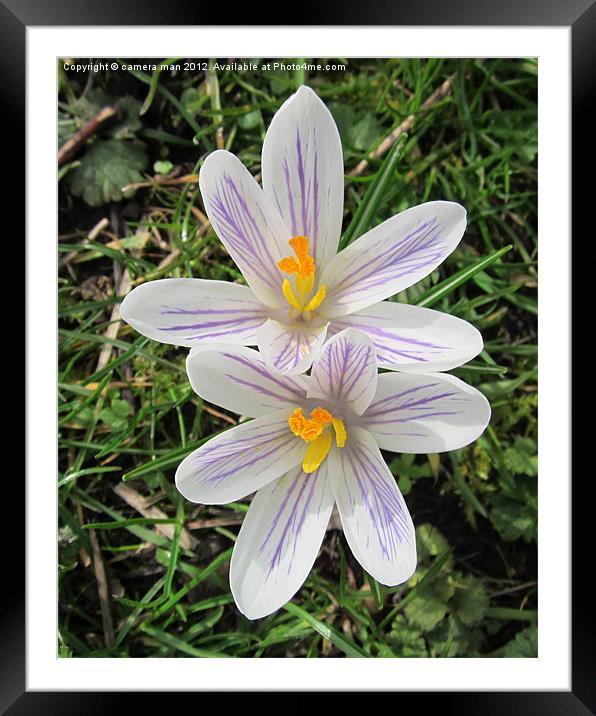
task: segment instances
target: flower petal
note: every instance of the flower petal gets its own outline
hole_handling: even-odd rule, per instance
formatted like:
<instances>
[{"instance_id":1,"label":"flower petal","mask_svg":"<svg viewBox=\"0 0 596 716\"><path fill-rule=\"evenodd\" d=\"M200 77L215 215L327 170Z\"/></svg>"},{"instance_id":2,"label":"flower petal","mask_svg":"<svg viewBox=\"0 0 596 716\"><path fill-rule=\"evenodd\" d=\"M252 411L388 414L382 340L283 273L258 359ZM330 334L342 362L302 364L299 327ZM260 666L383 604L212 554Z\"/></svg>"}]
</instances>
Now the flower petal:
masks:
<instances>
[{"instance_id":1,"label":"flower petal","mask_svg":"<svg viewBox=\"0 0 596 716\"><path fill-rule=\"evenodd\" d=\"M324 265L335 255L341 231L343 212L344 177L341 140L334 120L326 106L310 88L303 86L283 104L275 115L267 132L262 151L262 173L264 190L275 204L294 235L303 235L309 238L311 254L318 265Z\"/></svg>"},{"instance_id":2,"label":"flower petal","mask_svg":"<svg viewBox=\"0 0 596 716\"><path fill-rule=\"evenodd\" d=\"M379 367L408 372L437 372L449 370L465 363L481 352L483 345L481 333L468 322L445 313L415 306L391 301L384 301L351 315L335 319L331 322L328 332L329 337L349 327L365 332L374 342Z\"/></svg>"},{"instance_id":3,"label":"flower petal","mask_svg":"<svg viewBox=\"0 0 596 716\"><path fill-rule=\"evenodd\" d=\"M239 499L257 490L299 464L305 453L305 443L291 433L287 424L288 411L280 411L237 426L220 434L200 447L183 460L176 472L176 486L185 498L193 502L205 504L222 504Z\"/></svg>"},{"instance_id":4,"label":"flower petal","mask_svg":"<svg viewBox=\"0 0 596 716\"><path fill-rule=\"evenodd\" d=\"M385 463L373 438L367 431L357 427L351 427L348 432L348 439L344 448L332 450L328 469L345 536L353 554L366 571L382 584L393 587L407 580L416 569L416 551L415 532L411 517L393 476Z\"/></svg>"},{"instance_id":5,"label":"flower petal","mask_svg":"<svg viewBox=\"0 0 596 716\"><path fill-rule=\"evenodd\" d=\"M289 325L270 319L258 331L258 346L267 364L276 370L283 373L302 373L308 369L318 354L326 336L327 324L320 326L304 323Z\"/></svg>"},{"instance_id":6,"label":"flower petal","mask_svg":"<svg viewBox=\"0 0 596 716\"><path fill-rule=\"evenodd\" d=\"M359 416L368 408L375 394L377 383L377 365L374 347L371 340L365 333L352 329L346 329L327 342L320 357L314 362L308 387L308 397L323 399L337 406L340 410L344 407Z\"/></svg>"},{"instance_id":7,"label":"flower petal","mask_svg":"<svg viewBox=\"0 0 596 716\"><path fill-rule=\"evenodd\" d=\"M126 296L120 308L121 317L141 334L164 343L186 346L191 346L206 342L231 343L244 345L256 343L257 331L268 318L268 311L248 287L228 282L196 279L162 279L141 284Z\"/></svg>"},{"instance_id":8,"label":"flower petal","mask_svg":"<svg viewBox=\"0 0 596 716\"><path fill-rule=\"evenodd\" d=\"M283 277L276 263L288 253L288 240L293 236L278 211L246 168L233 154L223 150L217 150L208 156L200 171L199 182L203 200L207 214L216 233L242 272L257 297L267 306L278 307L284 304L281 288Z\"/></svg>"},{"instance_id":9,"label":"flower petal","mask_svg":"<svg viewBox=\"0 0 596 716\"><path fill-rule=\"evenodd\" d=\"M246 347L230 345L205 348L191 351L186 362L188 376L192 387L197 394L207 401L242 415L253 417L260 417L286 408L288 415L306 399L307 378L299 375L293 376L281 374L266 366L258 351Z\"/></svg>"},{"instance_id":10,"label":"flower petal","mask_svg":"<svg viewBox=\"0 0 596 716\"><path fill-rule=\"evenodd\" d=\"M232 593L240 611L250 619L263 617L273 612L292 598L309 574L322 542L334 503L332 492L328 483L326 465L308 476L299 467L258 491L251 504L240 531L233 552L230 569L230 582Z\"/></svg>"},{"instance_id":11,"label":"flower petal","mask_svg":"<svg viewBox=\"0 0 596 716\"><path fill-rule=\"evenodd\" d=\"M422 374L386 373L379 376L377 392L372 403L362 418L362 424L374 437L382 449L407 453L430 453L458 449L472 442L482 434L490 419L490 406L487 400L479 391L453 376L446 374Z\"/></svg>"},{"instance_id":12,"label":"flower petal","mask_svg":"<svg viewBox=\"0 0 596 716\"><path fill-rule=\"evenodd\" d=\"M369 231L340 253L326 266L320 281L327 286L327 295L322 311L328 317L336 317L355 312L393 295L417 282L432 272L456 247L464 232L466 224L466 213L463 207L453 202L436 201L423 204L409 209L391 218Z\"/></svg>"}]
</instances>

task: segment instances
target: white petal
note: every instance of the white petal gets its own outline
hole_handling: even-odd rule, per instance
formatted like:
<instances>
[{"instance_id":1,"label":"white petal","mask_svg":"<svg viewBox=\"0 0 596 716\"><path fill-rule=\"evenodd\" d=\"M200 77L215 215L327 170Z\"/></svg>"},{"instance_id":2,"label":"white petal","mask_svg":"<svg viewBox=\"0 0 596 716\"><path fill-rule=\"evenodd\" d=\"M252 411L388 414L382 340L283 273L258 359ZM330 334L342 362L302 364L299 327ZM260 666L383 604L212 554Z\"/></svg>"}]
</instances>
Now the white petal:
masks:
<instances>
[{"instance_id":1,"label":"white petal","mask_svg":"<svg viewBox=\"0 0 596 716\"><path fill-rule=\"evenodd\" d=\"M325 344L321 356L314 362L308 389L308 397L322 399L336 406L341 411L344 407L356 415L361 415L371 403L376 392L377 380L377 366L374 347L371 340L365 333L352 329L346 329Z\"/></svg>"},{"instance_id":2,"label":"white petal","mask_svg":"<svg viewBox=\"0 0 596 716\"><path fill-rule=\"evenodd\" d=\"M230 569L230 582L232 593L240 611L250 619L263 617L273 612L292 598L309 574L321 545L334 503L328 482L326 467L324 463L316 472L308 475L299 467L258 491L244 520L233 552Z\"/></svg>"},{"instance_id":3,"label":"white petal","mask_svg":"<svg viewBox=\"0 0 596 716\"><path fill-rule=\"evenodd\" d=\"M289 325L270 319L258 331L258 346L267 364L279 372L292 374L301 373L307 370L319 353L327 332L327 324L316 327L312 324L304 323Z\"/></svg>"},{"instance_id":4,"label":"white petal","mask_svg":"<svg viewBox=\"0 0 596 716\"><path fill-rule=\"evenodd\" d=\"M304 441L292 434L288 426L288 411L280 411L237 426L215 437L190 454L179 466L176 473L176 486L183 496L192 502L207 504L222 504L242 498L269 483L300 463L306 451Z\"/></svg>"},{"instance_id":5,"label":"white petal","mask_svg":"<svg viewBox=\"0 0 596 716\"><path fill-rule=\"evenodd\" d=\"M437 372L449 370L465 363L481 352L483 345L481 333L468 322L445 313L402 303L384 301L351 315L335 319L331 322L328 332L329 337L349 327L365 332L374 343L379 367L408 372Z\"/></svg>"},{"instance_id":6,"label":"white petal","mask_svg":"<svg viewBox=\"0 0 596 716\"><path fill-rule=\"evenodd\" d=\"M344 181L342 147L337 127L328 109L310 88L303 86L286 101L275 115L265 137L262 154L263 189L276 205L294 235L303 235L309 238L311 253L318 266L323 266L335 255L341 231L343 208Z\"/></svg>"},{"instance_id":7,"label":"white petal","mask_svg":"<svg viewBox=\"0 0 596 716\"><path fill-rule=\"evenodd\" d=\"M257 331L268 318L268 311L248 287L232 283L188 278L190 279L167 279L151 281L140 285L126 296L120 308L121 317L140 333L160 342L191 347L200 343L226 342L243 345L256 344Z\"/></svg>"},{"instance_id":8,"label":"white petal","mask_svg":"<svg viewBox=\"0 0 596 716\"><path fill-rule=\"evenodd\" d=\"M192 387L198 395L209 402L245 416L258 417L287 408L288 415L306 399L307 378L300 375L293 376L281 374L266 366L259 352L247 347L230 345L206 348L191 351L186 362L188 376Z\"/></svg>"},{"instance_id":9,"label":"white petal","mask_svg":"<svg viewBox=\"0 0 596 716\"><path fill-rule=\"evenodd\" d=\"M199 178L200 189L207 214L216 233L242 272L257 297L267 306L277 307L285 304L281 290L283 277L276 263L288 253L288 241L292 235L278 211L246 168L233 154L223 150L217 150L208 156L200 171Z\"/></svg>"},{"instance_id":10,"label":"white petal","mask_svg":"<svg viewBox=\"0 0 596 716\"><path fill-rule=\"evenodd\" d=\"M352 552L364 569L383 585L394 586L407 580L416 569L416 547L414 527L408 509L393 477L382 457L378 447L371 435L361 428L349 427L346 447L333 449L329 457L329 473L345 536Z\"/></svg>"},{"instance_id":11,"label":"white petal","mask_svg":"<svg viewBox=\"0 0 596 716\"><path fill-rule=\"evenodd\" d=\"M364 427L372 433L382 449L407 453L431 453L458 449L472 442L482 434L490 419L490 406L487 400L479 391L455 377L447 374L423 374L385 373L379 376L377 392L372 403L361 419Z\"/></svg>"},{"instance_id":12,"label":"white petal","mask_svg":"<svg viewBox=\"0 0 596 716\"><path fill-rule=\"evenodd\" d=\"M372 229L342 251L326 266L320 281L327 286L327 296L320 312L329 317L336 317L355 312L387 298L408 287L430 274L456 247L464 232L466 224L466 212L460 205L450 202L438 201L423 204L409 209L391 218Z\"/></svg>"}]
</instances>

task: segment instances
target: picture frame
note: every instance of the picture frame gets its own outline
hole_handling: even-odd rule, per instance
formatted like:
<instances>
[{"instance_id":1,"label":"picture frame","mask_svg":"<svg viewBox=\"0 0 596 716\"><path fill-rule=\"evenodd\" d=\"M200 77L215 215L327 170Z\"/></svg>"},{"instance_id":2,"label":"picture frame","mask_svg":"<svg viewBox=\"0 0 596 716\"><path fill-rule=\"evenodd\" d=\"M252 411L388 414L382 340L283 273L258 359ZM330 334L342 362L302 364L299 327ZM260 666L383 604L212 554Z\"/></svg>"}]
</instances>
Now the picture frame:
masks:
<instances>
[{"instance_id":1,"label":"picture frame","mask_svg":"<svg viewBox=\"0 0 596 716\"><path fill-rule=\"evenodd\" d=\"M537 7L527 2L498 6L484 1L475 3L448 2L442 4L439 14L429 1L413 6L376 5L365 10L343 5L335 15L329 7L308 11L313 25L328 26L394 25L407 26L526 26L567 27L571 34L571 112L574 141L572 157L575 193L572 202L574 226L580 225L589 204L585 179L591 157L585 147L590 145L587 124L592 116L595 56L596 4L587 1ZM144 25L210 26L217 21L215 8L174 1L166 7L141 7L136 2L95 5L70 2L49 6L36 0L23 6L12 0L0 5L5 75L2 89L7 127L5 136L24 136L27 32L29 28L44 26L77 26L136 25L141 17ZM473 683L466 692L444 691L407 693L408 697L424 697L427 705L439 705L450 713L577 714L594 713L596 706L594 686L594 622L588 599L591 593L586 582L589 571L576 555L572 580L571 649L571 689L567 691L476 691ZM7 558L10 589L4 591L5 604L2 613L2 664L0 668L1 697L0 706L9 713L95 713L123 699L131 702L131 697L122 693L98 692L90 699L89 691L76 693L77 684L73 683L71 692L28 690L26 673L25 602L25 584L17 577L24 574L25 552L18 549L19 539L13 538ZM579 479L573 487L573 543L580 551L583 545L590 545L589 519L582 519L580 507L590 504L590 479ZM23 504L23 485L17 478L5 481L9 504ZM13 179L7 186L11 206L17 206L22 185L19 174L21 163L16 161ZM27 369L31 371L31 355L35 348L29 332ZM237 19L251 25L246 9L241 9ZM570 401L571 395L563 391L560 396L562 403ZM28 431L29 451L35 437ZM561 431L570 430L570 425L561 425ZM387 691L396 687L387 683Z\"/></svg>"}]
</instances>

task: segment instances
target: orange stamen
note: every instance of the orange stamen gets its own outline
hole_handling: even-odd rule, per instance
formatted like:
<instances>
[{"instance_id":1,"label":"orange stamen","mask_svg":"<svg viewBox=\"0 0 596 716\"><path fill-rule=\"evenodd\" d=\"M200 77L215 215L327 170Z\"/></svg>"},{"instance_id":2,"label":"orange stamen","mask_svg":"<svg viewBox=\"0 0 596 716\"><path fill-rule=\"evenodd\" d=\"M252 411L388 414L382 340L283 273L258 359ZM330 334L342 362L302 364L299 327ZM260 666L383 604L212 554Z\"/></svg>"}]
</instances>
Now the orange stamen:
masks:
<instances>
[{"instance_id":1,"label":"orange stamen","mask_svg":"<svg viewBox=\"0 0 596 716\"><path fill-rule=\"evenodd\" d=\"M315 263L313 258L308 254L309 246L309 242L307 237L303 236L295 236L287 242L293 249L298 260L293 257L285 257L278 262L278 266L283 273L290 274L294 274L298 273L302 278L307 278L314 277L315 271Z\"/></svg>"},{"instance_id":2,"label":"orange stamen","mask_svg":"<svg viewBox=\"0 0 596 716\"><path fill-rule=\"evenodd\" d=\"M300 267L298 262L295 258L291 257L286 257L278 262L278 266L283 273L290 274L295 274L299 272Z\"/></svg>"},{"instance_id":3,"label":"orange stamen","mask_svg":"<svg viewBox=\"0 0 596 716\"><path fill-rule=\"evenodd\" d=\"M347 436L343 421L334 417L329 411L321 407L317 407L311 411L311 418L305 418L301 408L297 408L288 418L288 424L293 434L301 438L310 445L303 461L303 470L308 473L314 472L321 464L329 452L332 442L332 433L325 428L332 423L335 434L336 443L339 448L344 448Z\"/></svg>"}]
</instances>

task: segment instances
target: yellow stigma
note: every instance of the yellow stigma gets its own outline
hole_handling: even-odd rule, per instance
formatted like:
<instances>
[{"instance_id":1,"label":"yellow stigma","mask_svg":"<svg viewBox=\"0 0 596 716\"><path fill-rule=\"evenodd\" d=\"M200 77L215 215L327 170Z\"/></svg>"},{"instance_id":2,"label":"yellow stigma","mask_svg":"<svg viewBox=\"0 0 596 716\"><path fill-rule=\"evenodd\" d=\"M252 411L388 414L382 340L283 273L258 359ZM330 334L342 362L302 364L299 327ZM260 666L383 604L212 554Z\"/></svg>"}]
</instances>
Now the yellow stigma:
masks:
<instances>
[{"instance_id":1,"label":"yellow stigma","mask_svg":"<svg viewBox=\"0 0 596 716\"><path fill-rule=\"evenodd\" d=\"M326 291L325 286L320 286L314 297L308 300L314 286L316 268L314 259L309 253L309 239L305 236L295 236L289 240L289 244L297 257L290 256L282 259L278 262L279 269L286 274L295 276L295 286L298 297L294 292L288 279L283 280L282 290L286 299L292 308L302 312L311 312L319 307L325 296Z\"/></svg>"},{"instance_id":2,"label":"yellow stigma","mask_svg":"<svg viewBox=\"0 0 596 716\"><path fill-rule=\"evenodd\" d=\"M309 446L303 461L303 470L307 473L313 473L318 469L329 452L333 439L333 433L326 429L329 425L333 425L337 446L343 448L347 439L347 435L343 421L335 417L324 408L318 407L311 411L311 418L306 418L303 414L302 409L298 408L288 417L288 424L293 434L303 439Z\"/></svg>"},{"instance_id":3,"label":"yellow stigma","mask_svg":"<svg viewBox=\"0 0 596 716\"><path fill-rule=\"evenodd\" d=\"M332 436L330 432L326 431L310 444L303 461L303 471L309 474L314 472L318 469L330 450L332 442Z\"/></svg>"}]
</instances>

